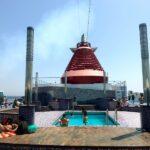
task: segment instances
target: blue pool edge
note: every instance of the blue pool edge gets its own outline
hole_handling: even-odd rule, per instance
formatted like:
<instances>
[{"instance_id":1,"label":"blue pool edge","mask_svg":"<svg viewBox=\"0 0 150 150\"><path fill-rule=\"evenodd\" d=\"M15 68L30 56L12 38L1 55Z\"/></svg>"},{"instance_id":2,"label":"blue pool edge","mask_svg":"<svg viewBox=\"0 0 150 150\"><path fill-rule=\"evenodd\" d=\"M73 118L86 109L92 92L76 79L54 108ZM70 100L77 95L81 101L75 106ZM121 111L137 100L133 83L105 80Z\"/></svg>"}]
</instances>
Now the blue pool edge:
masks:
<instances>
[{"instance_id":1,"label":"blue pool edge","mask_svg":"<svg viewBox=\"0 0 150 150\"><path fill-rule=\"evenodd\" d=\"M109 115L108 116L109 120L111 120L113 124L114 125L102 125L104 126L97 125L93 126L95 125L91 126L86 125L82 126L67 126L70 127L99 127L112 126L112 127L115 126L115 127L119 125L121 125L116 121ZM52 126L58 127L60 126L56 126L56 123L61 119L63 114L66 114L67 115L71 113L72 111L71 110L69 111L64 112L59 118L57 118L52 124ZM106 115L106 112L104 111L87 111L88 114L96 114L94 113L98 114L102 114ZM73 113L76 114L82 114L81 111L73 111Z\"/></svg>"}]
</instances>

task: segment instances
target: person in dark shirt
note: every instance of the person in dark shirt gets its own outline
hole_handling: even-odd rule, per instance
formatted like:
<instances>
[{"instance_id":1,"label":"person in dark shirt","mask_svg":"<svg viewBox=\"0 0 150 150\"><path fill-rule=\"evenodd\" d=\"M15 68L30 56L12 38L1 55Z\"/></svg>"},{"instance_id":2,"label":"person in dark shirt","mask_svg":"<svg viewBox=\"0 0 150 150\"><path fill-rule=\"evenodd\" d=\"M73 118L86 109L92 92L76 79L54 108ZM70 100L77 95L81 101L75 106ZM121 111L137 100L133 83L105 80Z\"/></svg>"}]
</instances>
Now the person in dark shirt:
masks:
<instances>
[{"instance_id":1,"label":"person in dark shirt","mask_svg":"<svg viewBox=\"0 0 150 150\"><path fill-rule=\"evenodd\" d=\"M87 112L83 107L82 109L83 121L84 124L86 125L88 123L88 119Z\"/></svg>"},{"instance_id":2,"label":"person in dark shirt","mask_svg":"<svg viewBox=\"0 0 150 150\"><path fill-rule=\"evenodd\" d=\"M134 105L135 98L134 94L133 96L132 94L132 101Z\"/></svg>"}]
</instances>

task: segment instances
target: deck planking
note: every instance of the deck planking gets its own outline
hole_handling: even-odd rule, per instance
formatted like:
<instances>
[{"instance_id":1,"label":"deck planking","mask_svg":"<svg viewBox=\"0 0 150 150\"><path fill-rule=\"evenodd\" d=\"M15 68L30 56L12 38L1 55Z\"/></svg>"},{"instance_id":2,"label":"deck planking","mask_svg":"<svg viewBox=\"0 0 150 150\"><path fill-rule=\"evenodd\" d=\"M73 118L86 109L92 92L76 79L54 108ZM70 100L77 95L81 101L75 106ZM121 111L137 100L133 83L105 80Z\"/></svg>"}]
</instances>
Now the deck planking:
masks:
<instances>
[{"instance_id":1,"label":"deck planking","mask_svg":"<svg viewBox=\"0 0 150 150\"><path fill-rule=\"evenodd\" d=\"M80 146L86 147L84 146L91 147L146 147L144 146L149 147L150 145L150 133L146 132L140 132L135 130L137 129L133 128L112 127L49 127L45 128L39 128L37 132L32 134L17 135L12 137L9 137L4 139L0 139L0 145L3 144L7 145L8 144L12 146L13 148L13 145L34 145L39 146L37 145L48 146L65 146L76 147Z\"/></svg>"}]
</instances>

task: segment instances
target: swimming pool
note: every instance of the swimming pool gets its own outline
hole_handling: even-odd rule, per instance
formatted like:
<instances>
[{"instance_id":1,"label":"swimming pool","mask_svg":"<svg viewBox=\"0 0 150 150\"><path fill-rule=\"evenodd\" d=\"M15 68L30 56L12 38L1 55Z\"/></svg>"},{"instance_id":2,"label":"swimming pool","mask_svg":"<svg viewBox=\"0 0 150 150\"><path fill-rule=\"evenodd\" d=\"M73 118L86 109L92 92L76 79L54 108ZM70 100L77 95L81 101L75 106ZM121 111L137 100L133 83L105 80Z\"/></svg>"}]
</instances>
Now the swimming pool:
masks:
<instances>
[{"instance_id":1,"label":"swimming pool","mask_svg":"<svg viewBox=\"0 0 150 150\"><path fill-rule=\"evenodd\" d=\"M118 123L113 119L112 119L109 115L107 119L106 114L105 112L87 112L88 116L88 121L86 125L87 126L97 126L112 125L118 125ZM71 112L65 112L66 116L69 120L69 122L68 126L85 126L84 122L83 124L83 120L82 113L80 112L73 112L73 114L71 117ZM59 119L61 119L62 116L56 120L53 124L53 125L58 126L60 126Z\"/></svg>"}]
</instances>

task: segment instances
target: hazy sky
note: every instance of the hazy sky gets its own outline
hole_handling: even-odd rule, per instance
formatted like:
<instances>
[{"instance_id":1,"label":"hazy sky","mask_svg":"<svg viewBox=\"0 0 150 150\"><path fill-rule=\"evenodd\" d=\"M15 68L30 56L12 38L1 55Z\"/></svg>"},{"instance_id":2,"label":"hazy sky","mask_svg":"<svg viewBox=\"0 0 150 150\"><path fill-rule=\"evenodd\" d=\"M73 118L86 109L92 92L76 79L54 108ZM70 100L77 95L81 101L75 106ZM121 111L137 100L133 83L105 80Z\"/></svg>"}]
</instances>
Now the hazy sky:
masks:
<instances>
[{"instance_id":1,"label":"hazy sky","mask_svg":"<svg viewBox=\"0 0 150 150\"><path fill-rule=\"evenodd\" d=\"M26 38L26 26L33 26L35 30L34 61L34 68L33 73L35 77L35 72L39 72L39 76L56 76L58 77L62 75L72 55L72 53L69 48L71 47L75 47L77 42L79 42L82 33L86 33L87 29L88 4L88 0L0 0L1 4L0 5L0 90L4 91L6 95L24 95L25 71ZM150 0L91 0L91 11L89 37L88 40L94 47L99 47L95 53L101 64L109 76L109 80L126 81L127 83L128 90L138 91L142 91L142 82L141 59L139 36L139 24L144 22L147 23L148 31L150 31Z\"/></svg>"}]
</instances>

